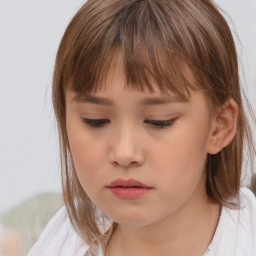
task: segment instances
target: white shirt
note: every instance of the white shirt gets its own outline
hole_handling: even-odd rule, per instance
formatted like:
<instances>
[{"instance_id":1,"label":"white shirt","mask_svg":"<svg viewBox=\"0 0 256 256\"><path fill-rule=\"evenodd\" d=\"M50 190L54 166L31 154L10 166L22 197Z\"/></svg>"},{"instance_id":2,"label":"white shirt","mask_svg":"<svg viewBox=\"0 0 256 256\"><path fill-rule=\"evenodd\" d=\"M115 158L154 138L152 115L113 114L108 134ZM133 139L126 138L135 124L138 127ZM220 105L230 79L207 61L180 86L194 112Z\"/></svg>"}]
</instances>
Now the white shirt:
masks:
<instances>
[{"instance_id":1,"label":"white shirt","mask_svg":"<svg viewBox=\"0 0 256 256\"><path fill-rule=\"evenodd\" d=\"M214 236L212 242L204 256L256 256L256 198L252 192L247 188L241 188L240 193L241 209L237 210L230 209L224 206L222 208L221 216ZM79 236L72 227L67 214L65 207L62 207L47 225L36 244L31 249L27 256L84 256L89 247ZM99 256L103 256L103 252L100 252Z\"/></svg>"}]
</instances>

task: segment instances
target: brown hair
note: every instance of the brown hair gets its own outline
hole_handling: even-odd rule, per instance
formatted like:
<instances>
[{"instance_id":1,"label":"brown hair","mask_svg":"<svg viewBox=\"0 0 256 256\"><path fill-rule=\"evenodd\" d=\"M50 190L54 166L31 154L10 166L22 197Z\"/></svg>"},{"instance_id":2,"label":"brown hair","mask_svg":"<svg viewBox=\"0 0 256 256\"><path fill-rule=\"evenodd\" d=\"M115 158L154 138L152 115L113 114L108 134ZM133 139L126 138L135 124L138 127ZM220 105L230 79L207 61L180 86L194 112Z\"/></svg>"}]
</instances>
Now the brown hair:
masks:
<instances>
[{"instance_id":1,"label":"brown hair","mask_svg":"<svg viewBox=\"0 0 256 256\"><path fill-rule=\"evenodd\" d=\"M247 144L248 154L252 160L255 150L251 131L244 108L239 81L237 54L233 38L227 23L214 3L208 0L88 0L74 17L67 28L63 37L57 55L53 83L53 103L58 125L62 164L62 180L64 200L72 223L79 234L90 244L101 234L97 224L104 219L104 214L99 211L84 191L78 180L73 164L67 136L65 115L65 89L70 89L79 94L84 94L102 89L107 72L113 58L117 52L121 52L126 76L126 85L141 91L146 89L153 91L152 82L157 84L163 93L172 92L184 99L189 99L189 88L205 91L209 98L213 107L221 106L229 98L233 98L239 106L239 112L236 135L232 142L215 155L208 155L207 162L207 170L206 191L210 198L224 205L231 207L228 201L231 197L237 197L240 189L244 148ZM191 84L186 77L184 63L190 68L197 82L197 86Z\"/></svg>"}]
</instances>

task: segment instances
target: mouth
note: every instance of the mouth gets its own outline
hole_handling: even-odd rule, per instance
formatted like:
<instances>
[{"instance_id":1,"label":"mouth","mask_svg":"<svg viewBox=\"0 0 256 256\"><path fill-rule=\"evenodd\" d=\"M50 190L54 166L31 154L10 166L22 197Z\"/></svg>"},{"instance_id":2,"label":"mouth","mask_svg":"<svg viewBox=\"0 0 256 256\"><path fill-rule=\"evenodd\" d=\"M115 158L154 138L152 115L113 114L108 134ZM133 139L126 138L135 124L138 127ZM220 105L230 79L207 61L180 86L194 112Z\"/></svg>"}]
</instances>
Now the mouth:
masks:
<instances>
[{"instance_id":1,"label":"mouth","mask_svg":"<svg viewBox=\"0 0 256 256\"><path fill-rule=\"evenodd\" d=\"M119 187L134 188L153 188L146 185L141 182L134 179L125 180L121 179L118 179L110 183L107 187L111 188L115 187Z\"/></svg>"},{"instance_id":2,"label":"mouth","mask_svg":"<svg viewBox=\"0 0 256 256\"><path fill-rule=\"evenodd\" d=\"M148 192L153 188L144 184L139 181L132 179L127 180L119 179L114 181L107 186L115 196L121 199L136 199L142 196Z\"/></svg>"}]
</instances>

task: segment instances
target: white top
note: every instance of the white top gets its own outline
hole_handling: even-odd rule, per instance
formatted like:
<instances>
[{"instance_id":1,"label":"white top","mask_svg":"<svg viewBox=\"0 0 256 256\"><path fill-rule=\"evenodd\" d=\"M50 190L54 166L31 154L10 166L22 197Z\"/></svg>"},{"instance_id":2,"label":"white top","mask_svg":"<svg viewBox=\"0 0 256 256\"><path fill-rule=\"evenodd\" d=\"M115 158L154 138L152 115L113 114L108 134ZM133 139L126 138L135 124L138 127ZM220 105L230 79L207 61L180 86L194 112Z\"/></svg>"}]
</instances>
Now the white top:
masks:
<instances>
[{"instance_id":1,"label":"white top","mask_svg":"<svg viewBox=\"0 0 256 256\"><path fill-rule=\"evenodd\" d=\"M241 188L240 192L241 206L241 210L233 210L223 206L221 215L213 240L204 256L256 256L256 198L252 192L247 188ZM65 207L62 207L47 225L36 244L31 249L27 256L84 256L89 247L78 235L71 226ZM103 256L102 251L98 256Z\"/></svg>"}]
</instances>

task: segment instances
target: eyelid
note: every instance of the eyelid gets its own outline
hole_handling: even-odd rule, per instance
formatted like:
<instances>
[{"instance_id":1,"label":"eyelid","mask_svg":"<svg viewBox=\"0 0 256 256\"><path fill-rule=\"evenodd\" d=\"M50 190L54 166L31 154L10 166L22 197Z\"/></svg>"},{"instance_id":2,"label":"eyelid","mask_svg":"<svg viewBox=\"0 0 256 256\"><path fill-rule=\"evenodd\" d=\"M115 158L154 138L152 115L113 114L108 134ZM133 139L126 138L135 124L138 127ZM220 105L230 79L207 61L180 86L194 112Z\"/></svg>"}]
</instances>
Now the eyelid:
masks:
<instances>
[{"instance_id":1,"label":"eyelid","mask_svg":"<svg viewBox=\"0 0 256 256\"><path fill-rule=\"evenodd\" d=\"M155 127L154 128L158 129L162 129L167 128L173 125L174 123L179 117L176 117L171 119L165 120L150 120L148 119L144 121L144 123L149 124L150 124ZM107 124L105 123L110 123L110 120L106 119L96 119L82 118L84 123L90 127L91 128L100 128L105 126Z\"/></svg>"},{"instance_id":2,"label":"eyelid","mask_svg":"<svg viewBox=\"0 0 256 256\"><path fill-rule=\"evenodd\" d=\"M171 119L165 120L145 120L145 123L152 124L156 126L154 127L158 129L162 129L166 128L171 127L178 118L179 117L176 117Z\"/></svg>"},{"instance_id":3,"label":"eyelid","mask_svg":"<svg viewBox=\"0 0 256 256\"><path fill-rule=\"evenodd\" d=\"M105 124L107 121L108 123L111 122L107 119L96 119L82 118L84 123L85 123L91 128L99 128L104 126L101 124ZM98 123L96 126L97 121Z\"/></svg>"}]
</instances>

